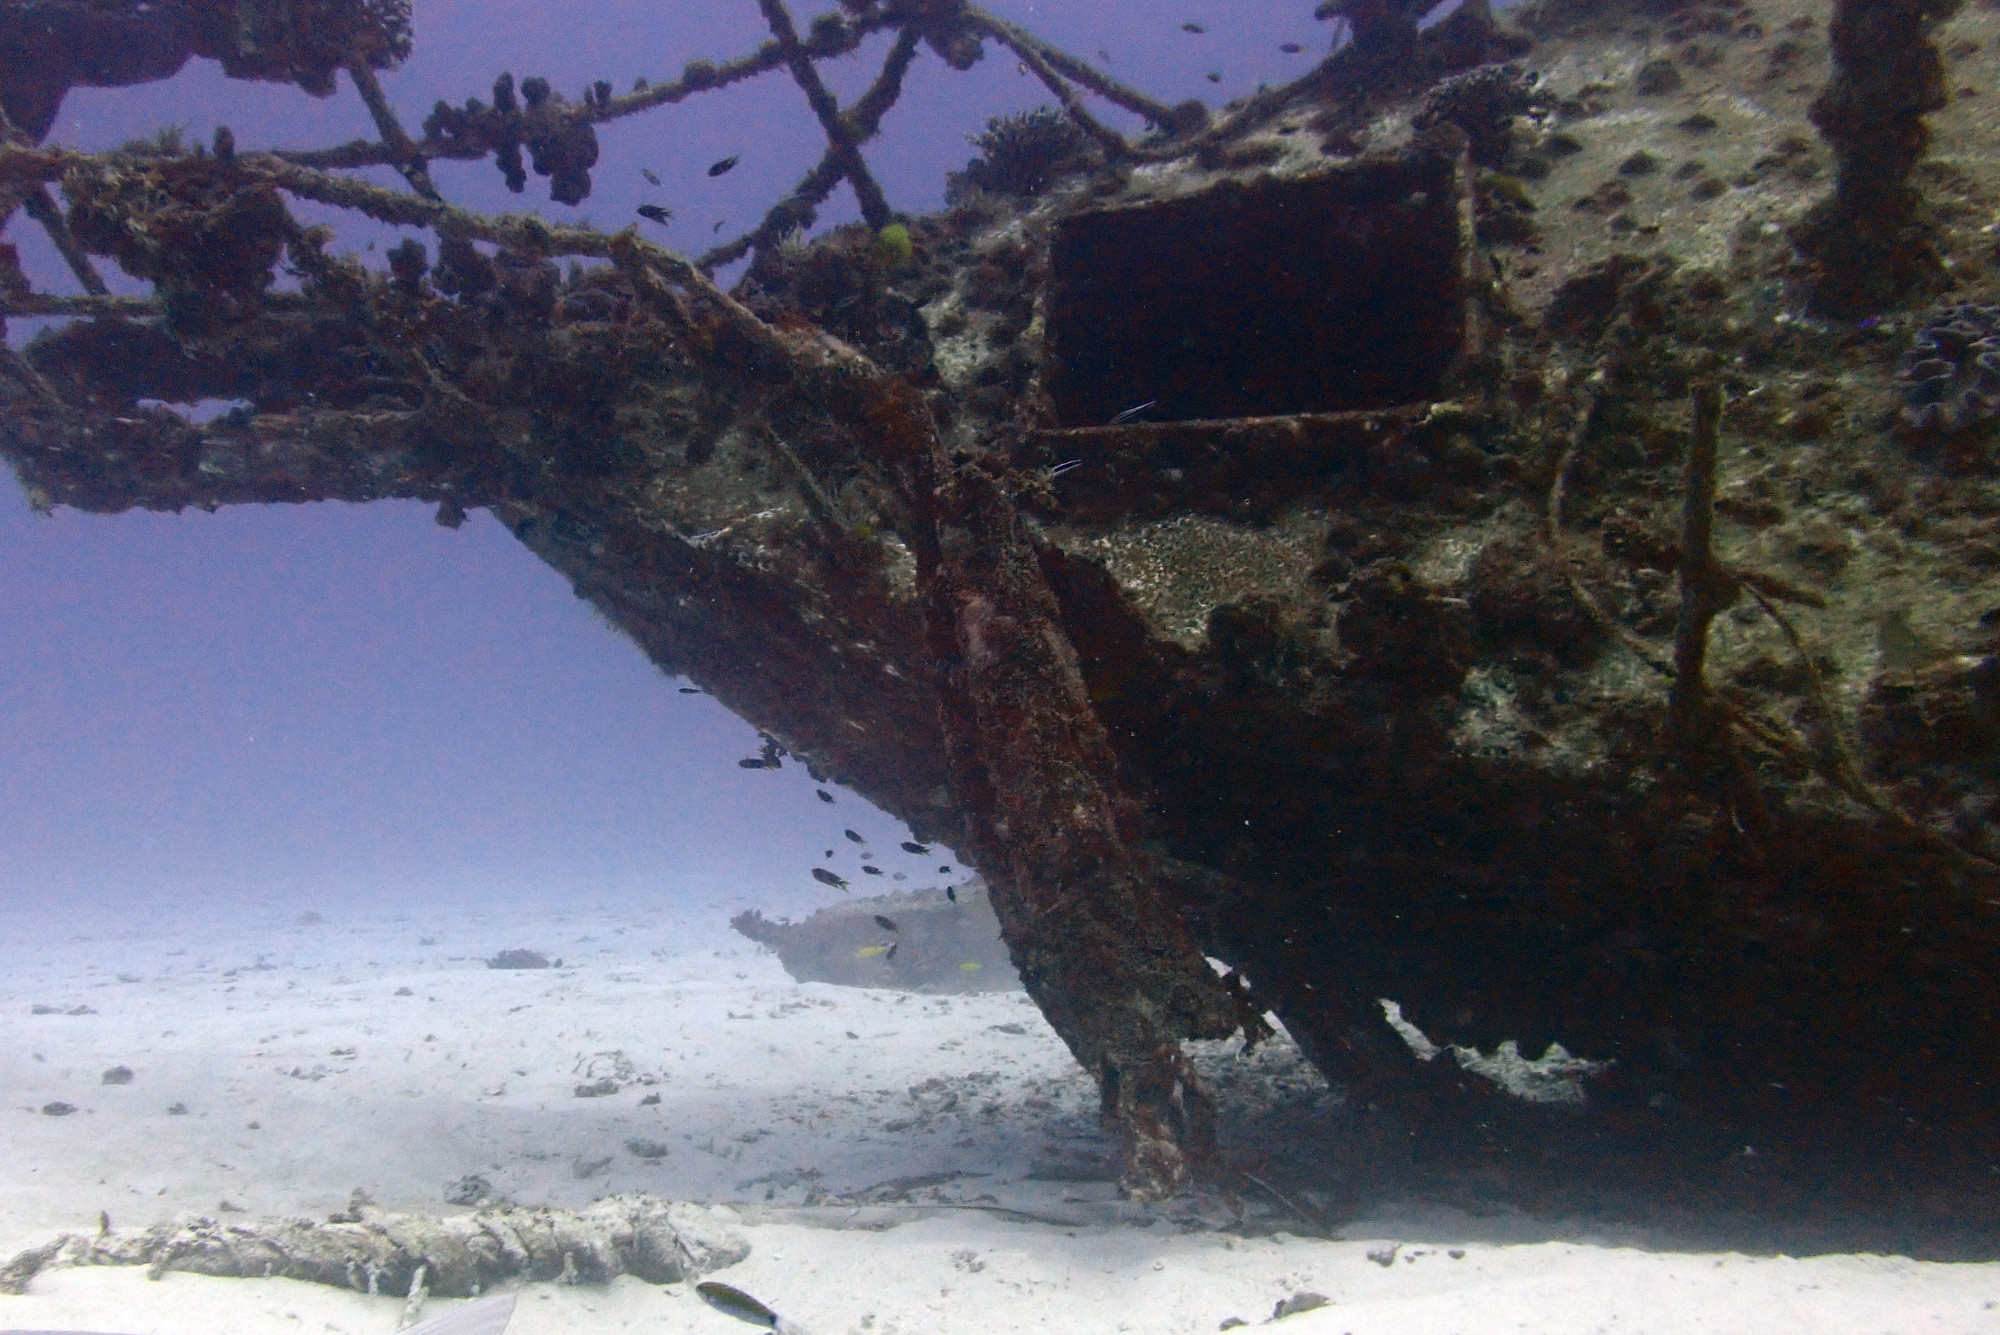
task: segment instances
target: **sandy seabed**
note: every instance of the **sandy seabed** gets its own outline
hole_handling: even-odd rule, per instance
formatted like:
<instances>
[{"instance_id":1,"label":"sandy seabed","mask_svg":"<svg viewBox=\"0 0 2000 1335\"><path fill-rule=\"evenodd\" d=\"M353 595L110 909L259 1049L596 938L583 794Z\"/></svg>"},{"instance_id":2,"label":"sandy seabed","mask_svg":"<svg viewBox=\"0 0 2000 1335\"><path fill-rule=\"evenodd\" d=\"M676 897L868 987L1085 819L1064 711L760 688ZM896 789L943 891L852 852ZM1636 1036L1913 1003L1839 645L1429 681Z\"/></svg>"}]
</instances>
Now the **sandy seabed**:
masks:
<instances>
[{"instance_id":1,"label":"sandy seabed","mask_svg":"<svg viewBox=\"0 0 2000 1335\"><path fill-rule=\"evenodd\" d=\"M1096 1128L1094 1087L1022 994L939 997L791 982L771 955L726 930L736 899L721 895L664 909L627 902L352 903L159 904L114 912L13 904L0 917L0 1256L70 1231L143 1226L186 1215L326 1217L360 1188L382 1209L453 1214L445 1192L477 1175L499 1199L571 1207L620 1191L730 1204L752 1253L717 1277L755 1294L812 1335L953 1335L958 1332L1204 1332L1270 1320L1277 1303L1307 1291L1330 1302L1281 1321L1296 1335L1570 1332L2000 1332L2000 1265L1853 1254L1794 1256L1698 1251L1637 1229L1404 1202L1373 1205L1327 1238L1288 1233L1286 1211L1258 1198L1189 1200L1146 1211L1118 1201L1113 1147ZM147 1335L388 1334L403 1301L281 1279L223 1279L94 1267L43 1272L23 1297L0 1297L0 1328L85 1328ZM687 1284L655 1286L627 1277L606 1285L525 1284L511 1333L750 1330L702 1303ZM1280 1105L1304 1115L1333 1095L1282 1039L1246 1059L1224 1044L1203 1055L1235 1114L1266 1117ZM511 947L562 959L549 970L492 970L482 960ZM577 1087L606 1079L617 1092L580 1098Z\"/></svg>"}]
</instances>

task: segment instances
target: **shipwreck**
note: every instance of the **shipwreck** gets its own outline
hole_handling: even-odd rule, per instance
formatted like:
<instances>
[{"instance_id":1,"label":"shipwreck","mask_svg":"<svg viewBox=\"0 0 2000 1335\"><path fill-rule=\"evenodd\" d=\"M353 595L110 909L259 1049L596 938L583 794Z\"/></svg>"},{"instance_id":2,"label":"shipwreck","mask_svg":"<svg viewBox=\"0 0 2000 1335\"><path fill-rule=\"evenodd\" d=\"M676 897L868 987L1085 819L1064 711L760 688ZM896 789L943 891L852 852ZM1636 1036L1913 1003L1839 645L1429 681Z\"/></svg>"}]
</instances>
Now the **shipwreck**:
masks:
<instances>
[{"instance_id":1,"label":"shipwreck","mask_svg":"<svg viewBox=\"0 0 2000 1335\"><path fill-rule=\"evenodd\" d=\"M1565 1134L1711 1161L1751 1143L1776 1162L1865 1164L1882 1178L1990 1162L2000 1061L2000 393L2000 161L1961 92L2000 84L2000 20L1929 0L1532 0L1497 17L1476 0L1441 18L1395 0L1328 0L1328 54L1303 78L1218 109L1162 103L965 0L847 0L801 27L782 0L758 0L772 36L754 51L633 88L563 93L532 77L400 124L375 76L409 51L408 7L386 0L85 3L0 3L0 205L48 231L80 291L38 292L0 246L0 311L66 319L0 359L0 445L33 505L92 511L417 497L448 526L485 507L668 672L684 673L826 779L849 785L980 871L1026 989L1099 1085L1135 1197L1167 1196L1216 1164L1217 1110L1182 1045L1283 1023L1316 1065L1421 1145L1499 1144L1525 1117L1563 1116ZM440 196L427 164L477 159L570 203L588 194L599 126L769 73L795 80L827 135L823 159L744 237L693 257L620 233L468 212ZM297 153L153 140L93 155L42 142L67 87L162 77L200 54L237 75L365 98L379 138ZM993 125L938 214L905 216L870 175L865 153L917 58L966 67L992 47L1042 80L1052 105ZM1584 1060L1583 1103L1521 1113L1495 1085L1409 1041L1415 1031L1468 1050L1562 1046ZM293 214L307 200L429 232L370 270ZM816 68L880 32L894 37L874 85L843 107ZM846 187L864 220L804 241L830 192ZM152 284L148 297L109 296L104 261ZM1108 102L1151 127L1129 136L1092 111ZM234 400L201 423L161 405ZM387 190L352 173L386 164L406 182Z\"/></svg>"}]
</instances>

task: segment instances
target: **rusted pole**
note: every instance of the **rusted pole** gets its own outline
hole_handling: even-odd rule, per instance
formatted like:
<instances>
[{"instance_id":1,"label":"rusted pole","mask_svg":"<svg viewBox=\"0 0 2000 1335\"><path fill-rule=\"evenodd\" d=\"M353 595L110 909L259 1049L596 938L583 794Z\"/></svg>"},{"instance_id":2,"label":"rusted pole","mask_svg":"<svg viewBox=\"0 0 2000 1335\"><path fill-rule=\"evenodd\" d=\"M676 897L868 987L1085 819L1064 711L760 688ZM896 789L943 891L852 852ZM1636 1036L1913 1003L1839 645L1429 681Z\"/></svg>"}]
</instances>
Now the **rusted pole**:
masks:
<instances>
[{"instance_id":1,"label":"rusted pole","mask_svg":"<svg viewBox=\"0 0 2000 1335\"><path fill-rule=\"evenodd\" d=\"M802 46L788 10L781 0L759 0L759 5L787 61L792 76L805 95L829 140L830 150L854 190L864 219L876 231L891 224L892 216L884 194L868 170L860 154L855 127L842 115L836 101L821 79L809 53Z\"/></svg>"},{"instance_id":2,"label":"rusted pole","mask_svg":"<svg viewBox=\"0 0 2000 1335\"><path fill-rule=\"evenodd\" d=\"M1715 615L1733 600L1736 583L1718 564L1712 551L1717 455L1723 396L1719 385L1705 381L1692 391L1693 422L1687 458L1678 578L1680 602L1673 657L1675 675L1669 698L1677 728L1685 739L1699 732L1708 701L1704 672L1709 627Z\"/></svg>"},{"instance_id":3,"label":"rusted pole","mask_svg":"<svg viewBox=\"0 0 2000 1335\"><path fill-rule=\"evenodd\" d=\"M403 128L386 98L374 70L365 56L357 52L346 64L347 71L368 108L383 142L393 157L393 163L419 195L434 201L441 198L429 174L425 158Z\"/></svg>"}]
</instances>

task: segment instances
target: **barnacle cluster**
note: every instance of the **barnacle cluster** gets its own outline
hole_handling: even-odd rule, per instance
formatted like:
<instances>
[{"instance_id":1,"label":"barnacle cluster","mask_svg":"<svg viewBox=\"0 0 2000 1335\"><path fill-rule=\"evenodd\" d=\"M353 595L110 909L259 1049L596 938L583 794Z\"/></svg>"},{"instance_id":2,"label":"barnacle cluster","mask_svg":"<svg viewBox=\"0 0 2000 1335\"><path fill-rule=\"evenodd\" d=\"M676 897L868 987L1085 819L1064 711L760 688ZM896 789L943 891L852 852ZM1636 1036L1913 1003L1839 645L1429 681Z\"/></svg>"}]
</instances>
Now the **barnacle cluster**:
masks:
<instances>
[{"instance_id":1,"label":"barnacle cluster","mask_svg":"<svg viewBox=\"0 0 2000 1335\"><path fill-rule=\"evenodd\" d=\"M543 78L531 76L521 82L518 99L512 73L504 73L495 80L491 108L474 97L460 109L440 100L423 124L426 136L478 155L491 151L510 190L520 193L525 187L527 173L521 151L526 146L535 173L551 177L551 198L575 206L591 193L590 170L598 160L599 144L587 111L610 102L610 86L601 80L585 91L585 107L574 107Z\"/></svg>"},{"instance_id":2,"label":"barnacle cluster","mask_svg":"<svg viewBox=\"0 0 2000 1335\"><path fill-rule=\"evenodd\" d=\"M1911 348L1898 360L1895 377L1904 395L1903 420L1913 428L1927 431L1958 432L2000 413L2000 305L1966 303L1941 308L1916 335Z\"/></svg>"},{"instance_id":3,"label":"barnacle cluster","mask_svg":"<svg viewBox=\"0 0 2000 1335\"><path fill-rule=\"evenodd\" d=\"M1040 194L1059 174L1080 165L1091 149L1085 133L1060 109L1045 105L1028 112L992 118L983 132L968 139L980 152L950 183L947 193L960 194L967 186L997 193L1024 195Z\"/></svg>"}]
</instances>

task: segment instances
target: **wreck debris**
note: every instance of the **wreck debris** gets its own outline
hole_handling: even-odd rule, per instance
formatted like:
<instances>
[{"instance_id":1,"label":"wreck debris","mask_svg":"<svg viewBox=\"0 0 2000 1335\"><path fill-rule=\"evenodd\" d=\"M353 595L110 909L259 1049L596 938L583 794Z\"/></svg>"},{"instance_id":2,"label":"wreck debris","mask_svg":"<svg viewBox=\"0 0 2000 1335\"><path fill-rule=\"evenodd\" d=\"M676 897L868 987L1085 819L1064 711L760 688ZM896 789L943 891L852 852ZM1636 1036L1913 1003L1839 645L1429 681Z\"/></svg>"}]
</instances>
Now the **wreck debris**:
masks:
<instances>
[{"instance_id":1,"label":"wreck debris","mask_svg":"<svg viewBox=\"0 0 2000 1335\"><path fill-rule=\"evenodd\" d=\"M474 1296L508 1279L601 1284L625 1274L653 1284L678 1283L741 1262L750 1251L726 1210L637 1195L616 1195L577 1211L499 1206L461 1215L440 1217L375 1210L361 1198L329 1223L297 1219L262 1219L233 1224L202 1216L137 1230L67 1235L19 1254L0 1268L0 1293L23 1294L37 1273L57 1266L146 1266L152 1279L173 1271L224 1277L281 1277L383 1295L424 1291L444 1297Z\"/></svg>"}]
</instances>

